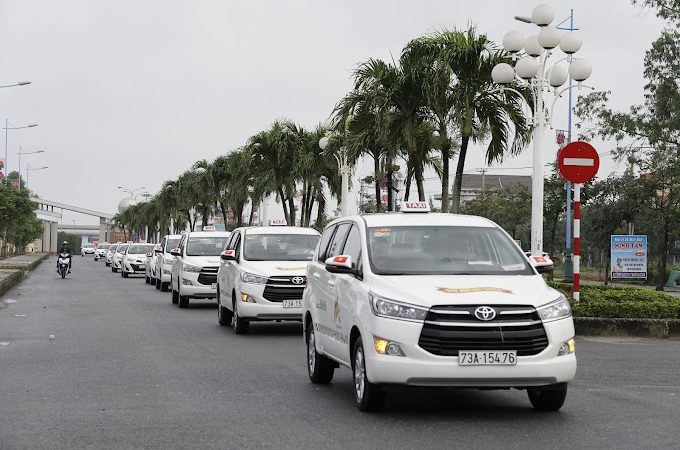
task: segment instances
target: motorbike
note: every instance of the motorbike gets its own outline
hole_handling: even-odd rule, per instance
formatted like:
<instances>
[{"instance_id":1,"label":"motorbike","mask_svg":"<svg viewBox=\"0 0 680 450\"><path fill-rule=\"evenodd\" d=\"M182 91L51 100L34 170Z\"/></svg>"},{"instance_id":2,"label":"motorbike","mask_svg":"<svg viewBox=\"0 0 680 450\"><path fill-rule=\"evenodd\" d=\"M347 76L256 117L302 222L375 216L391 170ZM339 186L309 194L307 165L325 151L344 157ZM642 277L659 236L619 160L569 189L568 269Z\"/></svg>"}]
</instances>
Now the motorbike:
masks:
<instances>
[{"instance_id":1,"label":"motorbike","mask_svg":"<svg viewBox=\"0 0 680 450\"><path fill-rule=\"evenodd\" d=\"M70 253L60 253L58 257L58 271L62 278L63 279L65 278L68 272L70 263L71 255Z\"/></svg>"}]
</instances>

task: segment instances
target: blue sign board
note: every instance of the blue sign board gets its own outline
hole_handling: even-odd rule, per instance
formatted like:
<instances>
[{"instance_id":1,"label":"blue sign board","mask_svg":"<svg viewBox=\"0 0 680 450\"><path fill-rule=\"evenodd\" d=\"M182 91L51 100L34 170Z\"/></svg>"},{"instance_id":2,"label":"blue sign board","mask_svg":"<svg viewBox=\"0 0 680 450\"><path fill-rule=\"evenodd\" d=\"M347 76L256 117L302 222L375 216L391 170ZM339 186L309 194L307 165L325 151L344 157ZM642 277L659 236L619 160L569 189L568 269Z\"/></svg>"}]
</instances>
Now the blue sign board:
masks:
<instances>
[{"instance_id":1,"label":"blue sign board","mask_svg":"<svg viewBox=\"0 0 680 450\"><path fill-rule=\"evenodd\" d=\"M647 258L648 248L646 235L611 235L611 278L647 278Z\"/></svg>"}]
</instances>

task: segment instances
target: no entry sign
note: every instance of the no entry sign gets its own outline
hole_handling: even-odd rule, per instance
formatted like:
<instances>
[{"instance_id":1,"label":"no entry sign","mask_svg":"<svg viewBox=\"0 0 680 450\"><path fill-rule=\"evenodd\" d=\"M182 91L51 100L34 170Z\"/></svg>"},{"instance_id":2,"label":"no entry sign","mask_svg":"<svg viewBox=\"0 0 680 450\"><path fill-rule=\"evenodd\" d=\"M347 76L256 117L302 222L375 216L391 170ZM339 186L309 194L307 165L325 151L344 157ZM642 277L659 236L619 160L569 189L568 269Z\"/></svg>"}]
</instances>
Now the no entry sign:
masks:
<instances>
[{"instance_id":1,"label":"no entry sign","mask_svg":"<svg viewBox=\"0 0 680 450\"><path fill-rule=\"evenodd\" d=\"M594 178L598 171L599 167L599 155L593 146L586 142L581 141L577 141L569 144L559 151L558 156L558 163L559 173L561 177L573 183L584 183Z\"/></svg>"}]
</instances>

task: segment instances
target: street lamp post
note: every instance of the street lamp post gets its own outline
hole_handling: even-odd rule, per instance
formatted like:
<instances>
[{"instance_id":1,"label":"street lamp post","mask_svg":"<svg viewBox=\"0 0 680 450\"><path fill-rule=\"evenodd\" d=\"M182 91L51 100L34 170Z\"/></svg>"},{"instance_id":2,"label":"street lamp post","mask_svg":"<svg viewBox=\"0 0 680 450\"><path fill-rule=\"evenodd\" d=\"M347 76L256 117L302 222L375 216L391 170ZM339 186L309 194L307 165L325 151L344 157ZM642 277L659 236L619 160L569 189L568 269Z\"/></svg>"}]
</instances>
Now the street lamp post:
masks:
<instances>
[{"instance_id":1,"label":"street lamp post","mask_svg":"<svg viewBox=\"0 0 680 450\"><path fill-rule=\"evenodd\" d=\"M349 179L351 171L347 155L347 150L343 147L341 147L338 153L333 154L338 164L339 172L341 176L341 198L340 207L342 216L346 216L349 215L349 202L348 204L349 196ZM322 150L326 150L330 142L331 133L326 135L319 140L319 146Z\"/></svg>"},{"instance_id":2,"label":"street lamp post","mask_svg":"<svg viewBox=\"0 0 680 450\"><path fill-rule=\"evenodd\" d=\"M41 153L44 153L44 150L40 150L29 152L24 152L21 146L20 145L20 150L17 154L19 158L18 160L19 164L19 168L18 170L20 177L20 185L21 183L21 156L24 155L29 155Z\"/></svg>"},{"instance_id":3,"label":"street lamp post","mask_svg":"<svg viewBox=\"0 0 680 450\"><path fill-rule=\"evenodd\" d=\"M8 134L9 130L15 130L35 127L39 125L35 124L31 124L24 126L17 127L13 126L10 126L8 119L6 119L6 123L4 128L5 132L5 151L4 164L6 172L9 173L8 158Z\"/></svg>"},{"instance_id":4,"label":"street lamp post","mask_svg":"<svg viewBox=\"0 0 680 450\"><path fill-rule=\"evenodd\" d=\"M117 186L117 188L129 194L130 195L130 199L135 200L136 200L139 195L143 195L144 193L143 192L137 193L137 191L141 191L147 188L144 186L133 189L130 189L126 187L121 186Z\"/></svg>"},{"instance_id":5,"label":"street lamp post","mask_svg":"<svg viewBox=\"0 0 680 450\"><path fill-rule=\"evenodd\" d=\"M29 172L43 170L49 168L46 166L44 166L36 168L31 168L30 163L27 165L26 174L26 184L25 182L26 188L28 188Z\"/></svg>"},{"instance_id":6,"label":"street lamp post","mask_svg":"<svg viewBox=\"0 0 680 450\"><path fill-rule=\"evenodd\" d=\"M573 31L565 33L550 25L554 18L554 11L551 6L543 4L534 8L531 18L516 16L516 20L537 25L540 29L539 33L525 39L520 31L510 31L503 37L503 48L513 55L514 67L506 63L500 63L493 68L492 75L494 82L521 95L520 93L507 86L513 83L520 83L529 88L532 94L533 128L532 138L533 142L531 240L531 256L541 256L543 249L544 166L544 157L543 138L546 130L551 124L551 118L556 100L566 91L576 87L581 88L593 70L588 60L572 57L581 47L581 40L578 34ZM567 55L548 68L548 61L557 46ZM555 96L549 109L543 95L552 89ZM569 77L578 84L561 88ZM563 62L568 62L568 69L559 64Z\"/></svg>"}]
</instances>

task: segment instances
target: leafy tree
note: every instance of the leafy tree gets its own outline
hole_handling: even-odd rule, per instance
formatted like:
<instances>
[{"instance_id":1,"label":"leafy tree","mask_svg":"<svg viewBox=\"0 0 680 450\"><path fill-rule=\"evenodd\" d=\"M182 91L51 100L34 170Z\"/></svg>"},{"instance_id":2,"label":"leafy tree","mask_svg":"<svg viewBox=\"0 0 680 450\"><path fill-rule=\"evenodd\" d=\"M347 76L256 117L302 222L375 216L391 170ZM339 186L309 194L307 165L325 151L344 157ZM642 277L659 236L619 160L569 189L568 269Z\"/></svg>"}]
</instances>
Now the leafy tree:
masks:
<instances>
[{"instance_id":1,"label":"leafy tree","mask_svg":"<svg viewBox=\"0 0 680 450\"><path fill-rule=\"evenodd\" d=\"M43 232L42 222L36 216L35 211L37 207L36 203L30 200L30 191L26 189L19 189L12 187L12 180L18 179L18 172L12 172L0 182L0 237L3 244L1 250L3 256L10 252L17 253L23 253L28 244L41 236Z\"/></svg>"},{"instance_id":2,"label":"leafy tree","mask_svg":"<svg viewBox=\"0 0 680 450\"><path fill-rule=\"evenodd\" d=\"M463 204L461 209L461 213L485 217L495 222L504 229L515 239L519 238L522 231L529 228L531 216L531 193L527 187L520 185L508 187L500 189L484 189L478 197Z\"/></svg>"}]
</instances>

